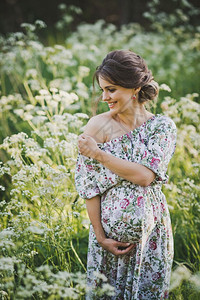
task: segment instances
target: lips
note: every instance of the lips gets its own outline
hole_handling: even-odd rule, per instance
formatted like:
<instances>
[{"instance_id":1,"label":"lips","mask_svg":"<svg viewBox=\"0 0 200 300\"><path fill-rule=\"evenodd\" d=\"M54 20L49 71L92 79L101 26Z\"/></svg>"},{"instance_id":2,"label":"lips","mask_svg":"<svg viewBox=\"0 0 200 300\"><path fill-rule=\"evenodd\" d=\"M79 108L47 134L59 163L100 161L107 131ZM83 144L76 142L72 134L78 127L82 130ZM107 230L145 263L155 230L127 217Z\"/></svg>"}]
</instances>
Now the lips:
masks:
<instances>
[{"instance_id":1,"label":"lips","mask_svg":"<svg viewBox=\"0 0 200 300\"><path fill-rule=\"evenodd\" d=\"M113 108L117 102L116 100L116 102L112 102L108 103L109 108Z\"/></svg>"}]
</instances>

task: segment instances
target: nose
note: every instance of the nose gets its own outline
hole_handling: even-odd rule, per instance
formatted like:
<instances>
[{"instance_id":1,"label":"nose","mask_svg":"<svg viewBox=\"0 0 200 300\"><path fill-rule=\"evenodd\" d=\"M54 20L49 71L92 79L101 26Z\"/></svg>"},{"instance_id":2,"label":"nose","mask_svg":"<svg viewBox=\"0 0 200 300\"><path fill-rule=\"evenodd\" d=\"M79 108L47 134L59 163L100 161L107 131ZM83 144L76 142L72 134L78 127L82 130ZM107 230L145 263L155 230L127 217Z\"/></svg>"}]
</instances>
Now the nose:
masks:
<instances>
[{"instance_id":1,"label":"nose","mask_svg":"<svg viewBox=\"0 0 200 300\"><path fill-rule=\"evenodd\" d=\"M103 91L102 96L102 100L105 101L106 101L110 99L109 93L107 91Z\"/></svg>"}]
</instances>

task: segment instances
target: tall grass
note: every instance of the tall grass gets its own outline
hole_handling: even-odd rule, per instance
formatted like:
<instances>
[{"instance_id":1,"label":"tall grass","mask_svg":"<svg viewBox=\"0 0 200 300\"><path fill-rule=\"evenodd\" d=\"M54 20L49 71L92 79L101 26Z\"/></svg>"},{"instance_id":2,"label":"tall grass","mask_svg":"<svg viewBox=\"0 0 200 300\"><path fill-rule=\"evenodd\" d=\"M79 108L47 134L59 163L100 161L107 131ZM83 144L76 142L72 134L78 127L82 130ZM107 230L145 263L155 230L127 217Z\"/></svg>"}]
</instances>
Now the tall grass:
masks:
<instances>
[{"instance_id":1,"label":"tall grass","mask_svg":"<svg viewBox=\"0 0 200 300\"><path fill-rule=\"evenodd\" d=\"M150 109L154 113L162 113L169 116L175 121L178 131L177 148L169 168L170 181L164 188L171 214L175 244L175 252L170 299L198 299L200 294L199 287L200 256L199 189L198 183L199 171L199 141L200 107L198 103L199 95L199 29L176 24L173 29L155 14L152 20L153 28L148 34L139 24L127 24L118 29L113 25L100 20L94 24L80 24L75 32L68 31L67 36L62 35L63 43L49 46L40 41L36 32L37 28L46 26L40 20L33 24L22 24L23 31L0 38L2 51L0 55L1 85L0 112L0 136L1 140L0 153L2 160L0 167L1 224L0 241L0 294L2 299L82 299L87 289L85 279L87 244L89 222L86 213L84 200L80 199L75 189L74 180L75 165L77 154L77 139L89 117L93 114L105 111L103 103L96 104L95 100L99 93L94 96L92 86L92 74L107 52L114 49L131 49L145 58L161 88L159 99ZM112 294L112 288L107 284L106 279L99 276L100 287L96 294ZM64 18L57 28L64 28L66 19L69 30L70 18Z\"/></svg>"}]
</instances>

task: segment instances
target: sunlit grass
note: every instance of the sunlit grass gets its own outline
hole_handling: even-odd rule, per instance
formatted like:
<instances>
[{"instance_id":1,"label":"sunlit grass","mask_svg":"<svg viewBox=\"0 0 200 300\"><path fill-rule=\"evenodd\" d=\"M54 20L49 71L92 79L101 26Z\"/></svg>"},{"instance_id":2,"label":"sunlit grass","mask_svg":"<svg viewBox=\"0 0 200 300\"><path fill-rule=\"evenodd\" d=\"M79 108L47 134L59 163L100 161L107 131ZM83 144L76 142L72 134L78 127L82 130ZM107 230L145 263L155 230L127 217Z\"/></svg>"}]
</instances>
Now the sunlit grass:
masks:
<instances>
[{"instance_id":1,"label":"sunlit grass","mask_svg":"<svg viewBox=\"0 0 200 300\"><path fill-rule=\"evenodd\" d=\"M102 20L92 24L79 25L76 32L69 32L62 44L43 45L35 32L36 28L46 26L42 23L25 24L26 33L15 33L6 38L1 37L2 52L0 56L1 84L0 111L0 153L3 161L0 165L1 182L0 187L1 198L0 207L1 224L0 241L0 296L4 299L11 299L15 296L21 299L70 299L84 299L86 289L85 276L89 221L86 212L84 200L80 199L75 189L74 180L75 165L77 154L77 139L89 117L95 112L95 100L100 94L93 95L92 74L107 52L114 49L131 49L145 58L161 88L159 99L148 108L154 113L162 113L169 116L175 121L178 130L177 147L169 168L170 181L164 188L171 214L175 245L175 252L170 299L199 299L200 244L199 199L200 193L199 184L199 155L200 141L199 137L200 107L198 100L200 70L196 68L199 57L199 34L178 28L172 36L169 30L165 30L161 22L157 30L147 33L137 24L127 24L118 29L112 24L107 25ZM112 289L107 285L106 280L99 279L102 284L96 295L112 293ZM97 114L105 111L104 103L98 103ZM58 26L64 26L63 20Z\"/></svg>"}]
</instances>

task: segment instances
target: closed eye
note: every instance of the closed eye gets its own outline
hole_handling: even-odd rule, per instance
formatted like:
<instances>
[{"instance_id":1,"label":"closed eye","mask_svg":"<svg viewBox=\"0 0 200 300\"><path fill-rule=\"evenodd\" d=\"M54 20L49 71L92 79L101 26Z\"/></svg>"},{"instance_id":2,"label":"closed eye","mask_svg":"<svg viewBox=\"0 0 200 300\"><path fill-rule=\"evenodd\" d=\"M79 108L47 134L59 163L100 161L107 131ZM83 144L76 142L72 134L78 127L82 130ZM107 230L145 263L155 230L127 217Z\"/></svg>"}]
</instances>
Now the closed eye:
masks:
<instances>
[{"instance_id":1,"label":"closed eye","mask_svg":"<svg viewBox=\"0 0 200 300\"><path fill-rule=\"evenodd\" d=\"M116 89L108 89L108 91L112 93L116 91ZM100 88L100 91L103 92L103 89Z\"/></svg>"},{"instance_id":2,"label":"closed eye","mask_svg":"<svg viewBox=\"0 0 200 300\"><path fill-rule=\"evenodd\" d=\"M116 89L108 89L108 91L112 93L116 91Z\"/></svg>"}]
</instances>

